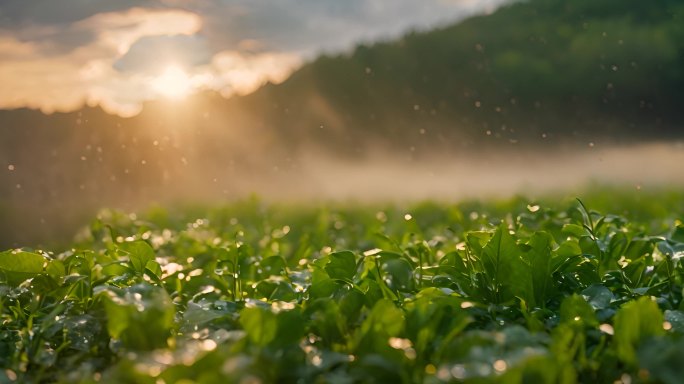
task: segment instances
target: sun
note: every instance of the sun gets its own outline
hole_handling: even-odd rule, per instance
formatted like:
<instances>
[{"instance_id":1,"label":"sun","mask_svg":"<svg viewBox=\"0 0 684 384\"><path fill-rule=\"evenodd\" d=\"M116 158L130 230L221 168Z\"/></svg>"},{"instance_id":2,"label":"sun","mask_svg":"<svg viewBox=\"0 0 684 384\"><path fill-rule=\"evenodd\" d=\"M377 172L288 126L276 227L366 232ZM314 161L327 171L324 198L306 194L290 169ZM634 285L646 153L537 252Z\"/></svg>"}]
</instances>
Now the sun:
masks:
<instances>
[{"instance_id":1,"label":"sun","mask_svg":"<svg viewBox=\"0 0 684 384\"><path fill-rule=\"evenodd\" d=\"M173 99L181 99L187 96L191 91L193 87L193 82L190 76L180 67L176 65L168 65L160 75L152 79L150 83L152 89L161 95Z\"/></svg>"}]
</instances>

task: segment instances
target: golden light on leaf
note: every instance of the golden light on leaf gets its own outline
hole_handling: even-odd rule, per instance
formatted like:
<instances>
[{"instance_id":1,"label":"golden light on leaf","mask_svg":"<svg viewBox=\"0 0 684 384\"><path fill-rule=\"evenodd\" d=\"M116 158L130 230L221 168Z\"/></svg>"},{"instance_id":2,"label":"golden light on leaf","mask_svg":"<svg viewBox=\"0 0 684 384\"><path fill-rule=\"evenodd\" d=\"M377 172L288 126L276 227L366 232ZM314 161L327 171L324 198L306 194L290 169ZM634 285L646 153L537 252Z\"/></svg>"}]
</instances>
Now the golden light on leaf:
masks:
<instances>
[{"instance_id":1,"label":"golden light on leaf","mask_svg":"<svg viewBox=\"0 0 684 384\"><path fill-rule=\"evenodd\" d=\"M193 80L183 69L175 65L168 65L161 74L150 81L150 85L154 91L163 96L173 99L181 99L188 95L193 89Z\"/></svg>"}]
</instances>

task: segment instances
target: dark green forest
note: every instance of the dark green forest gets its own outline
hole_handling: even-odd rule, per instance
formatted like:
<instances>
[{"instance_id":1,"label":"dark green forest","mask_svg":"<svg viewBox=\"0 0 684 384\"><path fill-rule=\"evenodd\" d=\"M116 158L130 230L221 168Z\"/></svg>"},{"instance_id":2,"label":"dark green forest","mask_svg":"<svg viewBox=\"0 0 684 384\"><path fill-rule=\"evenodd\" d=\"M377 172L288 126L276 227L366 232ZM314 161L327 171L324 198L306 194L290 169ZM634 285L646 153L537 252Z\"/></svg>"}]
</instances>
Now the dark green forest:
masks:
<instances>
[{"instance_id":1,"label":"dark green forest","mask_svg":"<svg viewBox=\"0 0 684 384\"><path fill-rule=\"evenodd\" d=\"M628 140L654 139L681 135L681 102L684 90L684 4L676 1L570 1L538 0L514 4L487 16L476 17L450 27L425 33L412 33L397 41L359 47L350 55L324 56L297 72L284 85L269 87L249 98L263 106L273 99L284 111L281 121L300 127L321 120L338 127L342 135L363 141L366 134L412 143L421 140L421 127L430 135L429 146L440 137L451 146L463 141L477 145L499 141L506 143L543 139L583 137ZM336 120L326 119L325 114L317 115L315 106L318 99L324 100L335 113Z\"/></svg>"}]
</instances>

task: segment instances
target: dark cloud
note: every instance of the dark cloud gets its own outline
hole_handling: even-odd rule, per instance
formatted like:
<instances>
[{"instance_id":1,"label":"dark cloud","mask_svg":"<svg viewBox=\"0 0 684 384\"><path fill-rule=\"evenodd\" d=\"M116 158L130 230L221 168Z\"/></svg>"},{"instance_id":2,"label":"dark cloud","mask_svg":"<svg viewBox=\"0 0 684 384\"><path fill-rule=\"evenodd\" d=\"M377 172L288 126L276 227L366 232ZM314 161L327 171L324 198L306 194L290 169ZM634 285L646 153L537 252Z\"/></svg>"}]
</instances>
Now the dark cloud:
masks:
<instances>
[{"instance_id":1,"label":"dark cloud","mask_svg":"<svg viewBox=\"0 0 684 384\"><path fill-rule=\"evenodd\" d=\"M6 30L11 32L12 36L20 41L36 43L44 55L62 54L92 42L95 37L92 31L82 30L75 30L71 27L74 23L99 13L125 10L135 6L151 6L156 2L143 0L33 0L0 0L0 30Z\"/></svg>"},{"instance_id":2,"label":"dark cloud","mask_svg":"<svg viewBox=\"0 0 684 384\"><path fill-rule=\"evenodd\" d=\"M244 40L258 41L262 50L294 51L310 55L324 50L333 51L349 48L359 41L366 42L378 39L395 37L411 29L426 29L458 20L491 5L501 4L506 0L453 1L439 0L405 1L389 0L348 0L342 1L294 0L267 1L263 0L237 0L231 1L204 2L194 9L204 17L205 26L204 31L214 49L237 49Z\"/></svg>"},{"instance_id":3,"label":"dark cloud","mask_svg":"<svg viewBox=\"0 0 684 384\"><path fill-rule=\"evenodd\" d=\"M148 6L157 2L141 0L27 0L1 0L0 5L0 28L16 27L24 25L63 26L99 13L124 10L136 6Z\"/></svg>"},{"instance_id":4,"label":"dark cloud","mask_svg":"<svg viewBox=\"0 0 684 384\"><path fill-rule=\"evenodd\" d=\"M214 52L249 48L264 51L280 51L295 52L311 55L323 50L332 51L350 48L355 42L395 37L409 29L424 29L462 18L489 5L499 4L507 0L343 0L149 0L0 0L0 30L11 30L15 38L24 41L40 42L47 52L66 51L90 42L95 37L87 32L70 30L69 25L99 13L122 11L135 7L159 8L164 7L182 8L199 14L204 22L203 34L208 38L207 42L210 50Z\"/></svg>"}]
</instances>

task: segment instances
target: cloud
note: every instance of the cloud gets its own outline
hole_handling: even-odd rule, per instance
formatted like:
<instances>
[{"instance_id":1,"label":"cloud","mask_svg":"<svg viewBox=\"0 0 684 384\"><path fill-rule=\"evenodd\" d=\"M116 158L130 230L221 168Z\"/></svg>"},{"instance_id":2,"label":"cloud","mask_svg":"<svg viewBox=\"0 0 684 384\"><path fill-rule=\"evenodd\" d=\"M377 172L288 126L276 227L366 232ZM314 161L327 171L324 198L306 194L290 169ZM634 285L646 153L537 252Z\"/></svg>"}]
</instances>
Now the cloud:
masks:
<instances>
[{"instance_id":1,"label":"cloud","mask_svg":"<svg viewBox=\"0 0 684 384\"><path fill-rule=\"evenodd\" d=\"M143 37L137 40L124 55L115 62L114 67L118 70L125 72L151 73L160 71L160 66L172 62L185 68L190 68L202 65L207 64L211 61L212 55L204 38L196 35L176 35L174 36L149 36Z\"/></svg>"},{"instance_id":2,"label":"cloud","mask_svg":"<svg viewBox=\"0 0 684 384\"><path fill-rule=\"evenodd\" d=\"M301 65L301 59L298 55L290 53L263 53L253 54L236 51L223 51L214 56L211 64L216 74L217 87L225 97L235 94L245 94L253 91L267 82L279 83L285 80L293 70Z\"/></svg>"},{"instance_id":3,"label":"cloud","mask_svg":"<svg viewBox=\"0 0 684 384\"><path fill-rule=\"evenodd\" d=\"M86 33L95 36L89 43L58 53L45 49L46 42L25 42L14 37L13 31L0 30L0 41L2 64L0 68L0 81L9 92L0 97L0 108L13 108L24 107L39 108L45 112L74 110L84 104L100 104L109 112L127 115L138 113L142 102L154 96L148 89L146 78L139 74L124 74L114 70L114 64L117 59L126 54L135 42L146 36L181 35L191 35L197 33L201 27L201 18L194 13L178 10L132 8L121 12L100 13L74 23L64 29L64 33Z\"/></svg>"},{"instance_id":4,"label":"cloud","mask_svg":"<svg viewBox=\"0 0 684 384\"><path fill-rule=\"evenodd\" d=\"M0 7L0 26L4 27L25 25L38 26L64 26L80 20L86 19L96 14L123 11L135 7L149 7L156 1L138 0L119 0L115 1L99 0L29 0L2 0Z\"/></svg>"},{"instance_id":5,"label":"cloud","mask_svg":"<svg viewBox=\"0 0 684 384\"><path fill-rule=\"evenodd\" d=\"M260 50L296 52L309 58L323 51L336 51L349 49L359 42L369 42L381 39L396 38L410 29L429 29L452 22L511 0L424 0L420 1L374 0L347 0L343 1L299 0L261 1L243 0L205 2L191 9L203 15L205 26L203 30L212 46L235 49L245 41L259 42Z\"/></svg>"},{"instance_id":6,"label":"cloud","mask_svg":"<svg viewBox=\"0 0 684 384\"><path fill-rule=\"evenodd\" d=\"M141 8L133 8L123 12L101 13L72 24L76 30L97 31L97 41L102 47L115 48L117 53L121 55L126 54L133 43L145 36L176 35L191 35L198 32L202 24L200 16L194 13L181 10L153 10Z\"/></svg>"},{"instance_id":7,"label":"cloud","mask_svg":"<svg viewBox=\"0 0 684 384\"><path fill-rule=\"evenodd\" d=\"M4 37L0 31L0 60L16 60L33 56L36 51L36 47L34 43L28 42L22 42L10 37L8 32Z\"/></svg>"}]
</instances>

